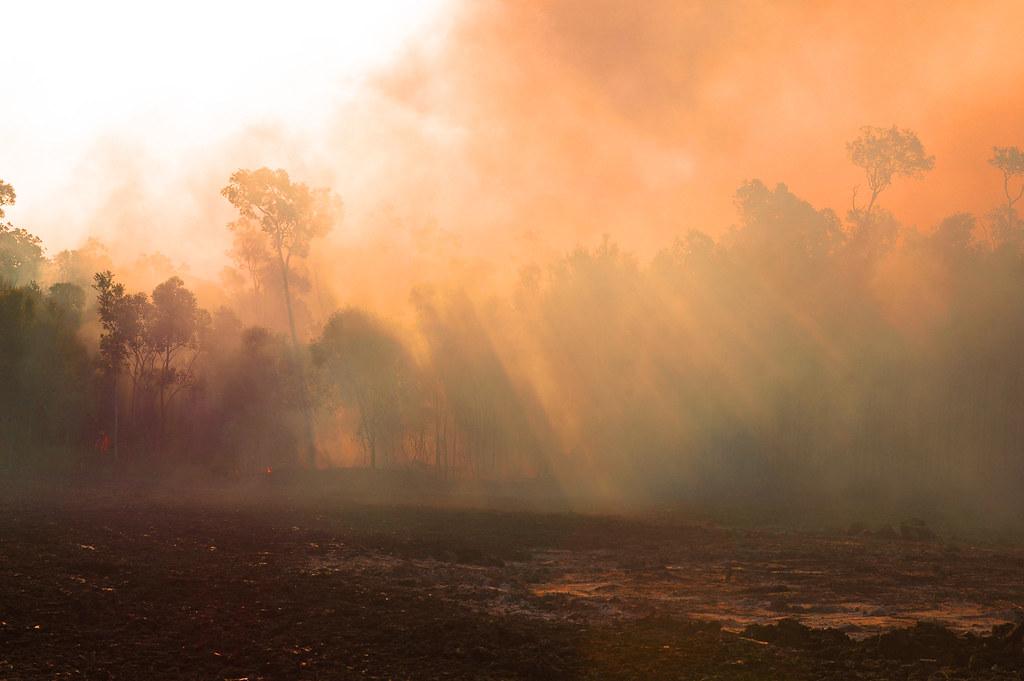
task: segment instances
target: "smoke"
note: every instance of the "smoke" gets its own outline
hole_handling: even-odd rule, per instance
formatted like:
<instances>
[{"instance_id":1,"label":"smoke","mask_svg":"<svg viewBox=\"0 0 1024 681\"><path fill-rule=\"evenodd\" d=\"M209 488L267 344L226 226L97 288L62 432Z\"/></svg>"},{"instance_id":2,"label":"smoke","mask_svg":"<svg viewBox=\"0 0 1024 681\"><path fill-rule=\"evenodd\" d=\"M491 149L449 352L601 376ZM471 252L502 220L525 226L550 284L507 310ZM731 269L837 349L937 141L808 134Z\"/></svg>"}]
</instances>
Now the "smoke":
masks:
<instances>
[{"instance_id":1,"label":"smoke","mask_svg":"<svg viewBox=\"0 0 1024 681\"><path fill-rule=\"evenodd\" d=\"M301 273L304 289L299 314L305 337L314 338L335 309L354 305L384 319L376 336L401 338L419 364L401 384L422 382L443 405L453 460L486 450L496 471L501 458L529 448L526 472L552 474L594 494L636 496L685 490L690 497L764 494L775 505L788 495L908 492L890 481L909 472L922 476L913 493L985 490L1002 465L1018 419L991 424L988 409L955 411L957 395L973 395L990 406L1002 403L974 381L948 369L961 350L976 350L982 377L1009 355L1006 336L984 340L980 331L1013 307L999 283L1017 281L995 253L991 281L959 262L971 225L963 219L926 236L948 214L967 210L982 216L1000 202L1001 180L987 162L992 146L1019 143L1024 60L1016 46L1024 9L1019 3L808 3L563 0L520 2L486 0L455 5L411 41L396 61L373 72L343 99L322 101L323 121L239 119L237 133L203 147L155 137L102 139L84 161L56 214L106 243L115 266L133 288L149 289L170 271L183 271L206 307L238 302L244 279L225 271L233 213L218 191L237 168L284 167L299 182L332 188L345 200L345 220L315 246ZM841 221L861 177L844 150L863 124L914 129L938 163L923 180L900 179L880 198L892 239L844 240L853 227ZM966 478L956 458L966 449L976 450L981 472ZM980 312L970 306L970 294L990 301Z\"/></svg>"},{"instance_id":2,"label":"smoke","mask_svg":"<svg viewBox=\"0 0 1024 681\"><path fill-rule=\"evenodd\" d=\"M886 197L886 205L905 221L926 226L957 210L985 211L998 200L998 178L985 163L993 144L1016 142L1020 95L1007 90L1024 72L1024 60L1015 57L1013 28L1024 12L1017 3L949 4L940 9L911 4L804 5L751 2L715 3L648 2L628 7L614 1L466 4L440 44L429 43L377 79L378 93L395 111L376 120L399 120L376 155L398 159L382 168L388 178L399 178L395 198L492 245L511 237L532 238L556 252L607 233L646 252L691 227L719 234L734 218L731 194L748 178L786 182L814 203L846 211L852 188L863 180L845 158L845 144L864 125L899 125L915 129L939 160L937 171L924 182L900 183ZM373 186L395 186L381 178L372 179Z\"/></svg>"},{"instance_id":3,"label":"smoke","mask_svg":"<svg viewBox=\"0 0 1024 681\"><path fill-rule=\"evenodd\" d=\"M1018 2L948 3L938 7L916 3L786 4L756 2L686 3L656 0L627 7L613 0L452 3L408 42L402 54L335 99L322 99L318 116L252 118L238 110L236 131L219 142L144 131L99 139L44 211L30 216L38 232L98 236L123 263L140 253L161 252L199 278L216 283L229 244L224 225L232 213L217 192L233 169L262 165L286 167L297 179L334 188L347 203L346 224L331 237L328 259L337 264L333 286L343 301L396 305L416 281L470 277L477 286L506 290L520 268L609 235L647 257L691 227L720 236L735 219L732 192L746 180L784 181L812 203L844 212L861 177L845 158L845 143L865 124L914 128L939 163L925 180L896 183L882 202L904 221L925 228L953 211L985 212L999 200L998 176L985 163L992 145L1017 143L1022 95L1010 86L1024 76L1014 29L1024 14ZM401 278L374 275L401 270Z\"/></svg>"}]
</instances>

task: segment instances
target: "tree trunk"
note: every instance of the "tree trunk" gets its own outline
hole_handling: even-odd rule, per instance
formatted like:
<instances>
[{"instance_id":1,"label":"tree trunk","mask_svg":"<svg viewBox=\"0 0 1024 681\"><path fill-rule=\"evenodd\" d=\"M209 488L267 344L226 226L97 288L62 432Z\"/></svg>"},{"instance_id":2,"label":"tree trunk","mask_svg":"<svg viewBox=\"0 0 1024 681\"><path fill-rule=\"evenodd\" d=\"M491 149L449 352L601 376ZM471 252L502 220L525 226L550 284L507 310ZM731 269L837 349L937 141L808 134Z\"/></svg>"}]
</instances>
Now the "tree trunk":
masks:
<instances>
[{"instance_id":1,"label":"tree trunk","mask_svg":"<svg viewBox=\"0 0 1024 681\"><path fill-rule=\"evenodd\" d=\"M165 354L162 371L160 376L159 387L159 406L157 440L161 449L165 448L165 433L166 385L169 369L170 359L169 354Z\"/></svg>"},{"instance_id":2,"label":"tree trunk","mask_svg":"<svg viewBox=\"0 0 1024 681\"><path fill-rule=\"evenodd\" d=\"M872 210L875 203L880 192L873 190L869 203L864 213L868 216L870 216Z\"/></svg>"},{"instance_id":3,"label":"tree trunk","mask_svg":"<svg viewBox=\"0 0 1024 681\"><path fill-rule=\"evenodd\" d=\"M118 373L116 369L113 374L114 426L114 457L115 461L119 461L119 403L117 387L118 387Z\"/></svg>"},{"instance_id":4,"label":"tree trunk","mask_svg":"<svg viewBox=\"0 0 1024 681\"><path fill-rule=\"evenodd\" d=\"M279 244L277 250L281 269L285 302L293 348L293 357L294 369L300 382L300 400L306 434L307 458L306 465L311 468L315 465L316 454L315 445L315 436L310 405L300 360L300 350L294 318L289 281L289 267Z\"/></svg>"}]
</instances>

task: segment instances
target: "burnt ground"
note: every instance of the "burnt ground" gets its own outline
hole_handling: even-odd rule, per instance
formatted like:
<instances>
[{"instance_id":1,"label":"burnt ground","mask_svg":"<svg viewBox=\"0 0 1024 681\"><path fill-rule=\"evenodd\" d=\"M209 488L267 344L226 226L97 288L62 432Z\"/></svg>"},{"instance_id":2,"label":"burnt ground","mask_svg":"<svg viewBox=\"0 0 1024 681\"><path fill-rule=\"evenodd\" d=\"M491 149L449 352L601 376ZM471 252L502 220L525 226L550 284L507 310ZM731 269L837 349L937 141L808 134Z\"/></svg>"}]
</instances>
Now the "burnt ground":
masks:
<instances>
[{"instance_id":1,"label":"burnt ground","mask_svg":"<svg viewBox=\"0 0 1024 681\"><path fill-rule=\"evenodd\" d=\"M1004 546L974 546L909 531L851 535L722 528L661 519L327 502L297 503L274 499L184 502L171 496L91 495L54 502L0 502L0 679L841 679L1018 679L1024 676L1023 630L1015 625L1015 605L1024 602L1024 549Z\"/></svg>"}]
</instances>

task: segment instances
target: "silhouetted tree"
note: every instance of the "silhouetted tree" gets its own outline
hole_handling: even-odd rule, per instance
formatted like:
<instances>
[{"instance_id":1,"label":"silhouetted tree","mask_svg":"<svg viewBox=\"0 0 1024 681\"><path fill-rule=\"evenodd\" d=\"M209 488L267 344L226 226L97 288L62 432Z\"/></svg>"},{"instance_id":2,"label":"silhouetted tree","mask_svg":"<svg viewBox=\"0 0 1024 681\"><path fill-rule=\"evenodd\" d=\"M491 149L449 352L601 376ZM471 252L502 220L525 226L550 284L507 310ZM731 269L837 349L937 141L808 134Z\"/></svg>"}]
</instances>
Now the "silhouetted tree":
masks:
<instances>
[{"instance_id":1,"label":"silhouetted tree","mask_svg":"<svg viewBox=\"0 0 1024 681\"><path fill-rule=\"evenodd\" d=\"M78 286L58 283L45 294L35 285L16 288L0 288L0 383L0 464L27 464L39 459L40 447L48 445L73 448L85 434L85 424L90 410L89 395L90 364L87 352L78 335L85 295Z\"/></svg>"},{"instance_id":2,"label":"silhouetted tree","mask_svg":"<svg viewBox=\"0 0 1024 681\"><path fill-rule=\"evenodd\" d=\"M95 238L88 238L84 245L77 249L60 251L52 259L51 266L52 278L58 282L73 283L84 288L89 287L93 282L93 273L111 270L113 266L111 259L104 244Z\"/></svg>"},{"instance_id":3,"label":"silhouetted tree","mask_svg":"<svg viewBox=\"0 0 1024 681\"><path fill-rule=\"evenodd\" d=\"M155 376L159 399L159 427L162 436L166 423L167 405L182 389L191 386L195 380L194 367L201 348L201 341L210 324L210 315L199 307L193 293L184 287L183 281L177 277L172 277L155 288L152 294L152 312L147 325L147 341L156 359Z\"/></svg>"},{"instance_id":4,"label":"silhouetted tree","mask_svg":"<svg viewBox=\"0 0 1024 681\"><path fill-rule=\"evenodd\" d=\"M989 160L989 164L1001 171L1003 178L1003 189L1006 200L1006 206L994 214L995 234L998 243L1005 243L1016 242L1019 238L1018 221L1015 205L1024 195L1024 181L1016 191L1013 185L1015 178L1024 177L1024 153L1018 147L993 147L993 155Z\"/></svg>"},{"instance_id":5,"label":"silhouetted tree","mask_svg":"<svg viewBox=\"0 0 1024 681\"><path fill-rule=\"evenodd\" d=\"M26 284L37 279L44 260L40 239L22 228L14 228L7 224L0 224L0 280L14 286Z\"/></svg>"},{"instance_id":6,"label":"silhouetted tree","mask_svg":"<svg viewBox=\"0 0 1024 681\"><path fill-rule=\"evenodd\" d=\"M218 444L217 451L211 452L213 460L223 461L226 468L239 473L263 472L278 466L294 463L294 457L302 440L302 422L301 376L296 375L287 339L260 327L252 327L241 332L238 348L223 355L219 360L221 386L217 389L218 403L211 440Z\"/></svg>"},{"instance_id":7,"label":"silhouetted tree","mask_svg":"<svg viewBox=\"0 0 1024 681\"><path fill-rule=\"evenodd\" d=\"M870 215L878 197L898 176L919 177L934 167L934 157L927 155L921 142L913 131L896 127L884 128L866 126L861 129L861 134L854 140L847 144L848 153L853 163L864 170L871 195L867 205L862 212L866 215ZM855 212L861 212L856 203L856 194L853 208Z\"/></svg>"},{"instance_id":8,"label":"silhouetted tree","mask_svg":"<svg viewBox=\"0 0 1024 681\"><path fill-rule=\"evenodd\" d=\"M305 184L292 182L284 169L272 170L264 167L256 170L240 170L234 173L222 193L239 211L243 218L257 221L268 237L279 267L289 327L297 369L299 365L299 342L296 328L291 287L293 269L292 258L304 258L309 252L311 241L326 234L340 217L341 203L334 193L325 188L311 189ZM310 407L306 395L304 405L310 464L315 460L315 438Z\"/></svg>"},{"instance_id":9,"label":"silhouetted tree","mask_svg":"<svg viewBox=\"0 0 1024 681\"><path fill-rule=\"evenodd\" d=\"M16 200L16 194L13 186L0 179L0 219L5 218L4 206L13 205Z\"/></svg>"},{"instance_id":10,"label":"silhouetted tree","mask_svg":"<svg viewBox=\"0 0 1024 681\"><path fill-rule=\"evenodd\" d=\"M1012 212L1017 201L1024 197L1024 182L1015 193L1011 188L1011 181L1018 176L1024 177L1024 155L1018 147L993 147L993 156L988 162L1003 173L1003 187L1007 202L1007 211Z\"/></svg>"},{"instance_id":11,"label":"silhouetted tree","mask_svg":"<svg viewBox=\"0 0 1024 681\"><path fill-rule=\"evenodd\" d=\"M321 370L321 378L334 402L358 410L358 436L372 468L377 468L381 451L395 452L405 435L406 421L413 401L418 399L413 362L403 345L381 322L362 311L350 308L335 314L328 321L321 335L312 346L314 362Z\"/></svg>"},{"instance_id":12,"label":"silhouetted tree","mask_svg":"<svg viewBox=\"0 0 1024 681\"><path fill-rule=\"evenodd\" d=\"M139 322L136 311L133 307L123 285L115 282L113 273L109 271L95 273L93 287L97 294L97 310L102 328L99 345L104 367L110 376L112 393L113 417L113 438L115 459L119 456L119 411L118 378L127 356L131 339L139 334Z\"/></svg>"},{"instance_id":13,"label":"silhouetted tree","mask_svg":"<svg viewBox=\"0 0 1024 681\"><path fill-rule=\"evenodd\" d=\"M304 258L308 253L312 240L327 233L340 216L340 201L329 189L311 189L302 183L292 182L284 170L271 170L264 167L253 171L240 170L232 174L228 185L221 192L239 211L242 217L257 222L270 241L270 245L279 266L292 341L296 348L299 344L294 317L291 292L292 258Z\"/></svg>"},{"instance_id":14,"label":"silhouetted tree","mask_svg":"<svg viewBox=\"0 0 1024 681\"><path fill-rule=\"evenodd\" d=\"M44 260L40 239L22 228L16 228L8 222L0 222L0 283L13 287L26 284L37 279ZM0 221L6 217L3 207L13 205L16 200L16 194L12 186L0 180Z\"/></svg>"},{"instance_id":15,"label":"silhouetted tree","mask_svg":"<svg viewBox=\"0 0 1024 681\"><path fill-rule=\"evenodd\" d=\"M737 190L736 201L742 224L733 237L733 246L742 256L765 270L789 277L815 276L843 241L843 234L838 217L830 209L818 210L792 193L785 184L778 184L772 191L757 179L746 183Z\"/></svg>"},{"instance_id":16,"label":"silhouetted tree","mask_svg":"<svg viewBox=\"0 0 1024 681\"><path fill-rule=\"evenodd\" d=\"M262 228L260 222L244 217L229 224L229 228L232 233L232 246L229 255L248 277L254 307L258 308L265 284L265 280L269 269L274 263L268 235Z\"/></svg>"},{"instance_id":17,"label":"silhouetted tree","mask_svg":"<svg viewBox=\"0 0 1024 681\"><path fill-rule=\"evenodd\" d=\"M16 288L0 288L0 383L0 464L27 465L42 463L42 450L48 445L73 451L86 433L86 424L90 411L90 365L87 351L79 336L84 294L80 288L67 284L57 284L44 293L35 285Z\"/></svg>"}]
</instances>

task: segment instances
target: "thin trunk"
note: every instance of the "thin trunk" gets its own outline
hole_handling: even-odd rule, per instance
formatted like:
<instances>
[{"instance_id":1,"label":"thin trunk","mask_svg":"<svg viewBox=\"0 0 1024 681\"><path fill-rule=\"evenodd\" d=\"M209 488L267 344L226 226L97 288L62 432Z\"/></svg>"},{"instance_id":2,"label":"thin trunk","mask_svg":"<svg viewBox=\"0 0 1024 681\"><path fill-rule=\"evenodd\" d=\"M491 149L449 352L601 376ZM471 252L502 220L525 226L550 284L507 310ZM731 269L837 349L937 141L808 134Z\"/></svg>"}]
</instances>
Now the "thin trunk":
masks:
<instances>
[{"instance_id":1,"label":"thin trunk","mask_svg":"<svg viewBox=\"0 0 1024 681\"><path fill-rule=\"evenodd\" d=\"M168 379L168 375L170 362L170 351L169 349L165 351L162 370L160 378L159 401L158 433L157 433L159 445L161 449L165 447L165 423L166 401L166 383Z\"/></svg>"},{"instance_id":2,"label":"thin trunk","mask_svg":"<svg viewBox=\"0 0 1024 681\"><path fill-rule=\"evenodd\" d=\"M872 190L871 198L865 212L866 215L870 215L877 198L880 192Z\"/></svg>"},{"instance_id":3,"label":"thin trunk","mask_svg":"<svg viewBox=\"0 0 1024 681\"><path fill-rule=\"evenodd\" d=\"M294 349L298 350L298 341L296 328L294 318L290 292L289 271L289 265L283 254L281 247L277 248L282 276L283 287L287 314L290 333Z\"/></svg>"},{"instance_id":4,"label":"thin trunk","mask_svg":"<svg viewBox=\"0 0 1024 681\"><path fill-rule=\"evenodd\" d=\"M114 378L113 382L114 418L114 459L119 461L119 403L117 387L118 387L118 371L115 369L113 374Z\"/></svg>"},{"instance_id":5,"label":"thin trunk","mask_svg":"<svg viewBox=\"0 0 1024 681\"><path fill-rule=\"evenodd\" d=\"M1007 198L1008 203L1007 206L1007 224L1011 231L1014 224L1014 215L1013 210L1014 200L1012 199L1009 187L1009 175L1004 172L1004 192Z\"/></svg>"},{"instance_id":6,"label":"thin trunk","mask_svg":"<svg viewBox=\"0 0 1024 681\"><path fill-rule=\"evenodd\" d=\"M138 380L134 372L132 375L131 391L129 407L130 430L133 434L136 432L137 416L137 386Z\"/></svg>"},{"instance_id":7,"label":"thin trunk","mask_svg":"<svg viewBox=\"0 0 1024 681\"><path fill-rule=\"evenodd\" d=\"M316 452L315 447L315 436L310 405L299 356L300 348L294 319L289 282L289 265L284 255L280 244L278 242L277 249L281 270L286 308L293 347L293 356L294 368L300 383L300 400L307 440L307 466L311 468L315 465Z\"/></svg>"},{"instance_id":8,"label":"thin trunk","mask_svg":"<svg viewBox=\"0 0 1024 681\"><path fill-rule=\"evenodd\" d=\"M440 425L435 416L435 450L434 454L435 462L435 467L440 475L442 473L441 464L441 438Z\"/></svg>"}]
</instances>

